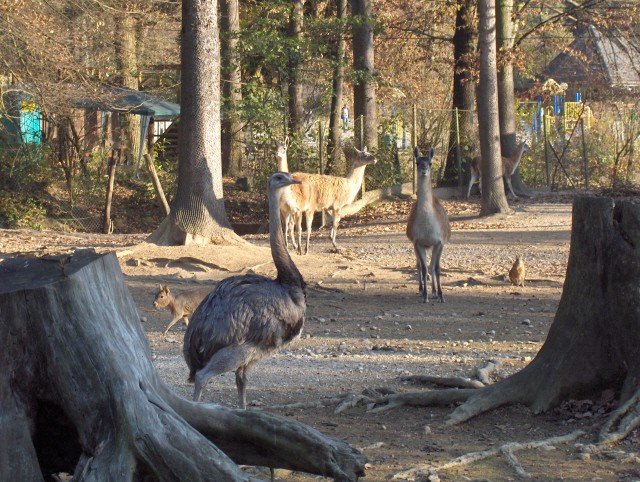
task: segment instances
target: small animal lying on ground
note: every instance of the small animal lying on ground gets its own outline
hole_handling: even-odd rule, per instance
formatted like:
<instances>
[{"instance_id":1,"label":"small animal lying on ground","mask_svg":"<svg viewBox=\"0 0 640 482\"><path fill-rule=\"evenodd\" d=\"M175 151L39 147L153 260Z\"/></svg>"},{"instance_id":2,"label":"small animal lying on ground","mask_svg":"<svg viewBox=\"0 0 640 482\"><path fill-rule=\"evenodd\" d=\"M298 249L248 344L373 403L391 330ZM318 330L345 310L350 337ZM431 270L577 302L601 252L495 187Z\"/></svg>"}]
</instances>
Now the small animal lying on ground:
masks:
<instances>
[{"instance_id":1,"label":"small animal lying on ground","mask_svg":"<svg viewBox=\"0 0 640 482\"><path fill-rule=\"evenodd\" d=\"M525 271L524 258L520 255L516 255L516 258L514 262L512 267L509 272L509 278L512 284L516 286L520 286L524 287L525 275Z\"/></svg>"},{"instance_id":2,"label":"small animal lying on ground","mask_svg":"<svg viewBox=\"0 0 640 482\"><path fill-rule=\"evenodd\" d=\"M172 326L182 319L187 327L189 321L187 315L191 315L204 298L212 291L212 287L200 288L181 292L175 295L171 292L167 285L160 285L153 304L157 308L167 308L172 312L173 318L164 331L162 336L165 336Z\"/></svg>"}]
</instances>

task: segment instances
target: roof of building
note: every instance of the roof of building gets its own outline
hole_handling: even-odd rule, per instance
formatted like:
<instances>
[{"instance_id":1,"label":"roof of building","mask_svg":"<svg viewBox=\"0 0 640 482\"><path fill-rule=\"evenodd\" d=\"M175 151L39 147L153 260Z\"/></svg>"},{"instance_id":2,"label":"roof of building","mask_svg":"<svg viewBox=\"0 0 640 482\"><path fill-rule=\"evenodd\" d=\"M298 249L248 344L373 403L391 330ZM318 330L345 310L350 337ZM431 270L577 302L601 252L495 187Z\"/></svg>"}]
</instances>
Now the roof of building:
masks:
<instances>
[{"instance_id":1,"label":"roof of building","mask_svg":"<svg viewBox=\"0 0 640 482\"><path fill-rule=\"evenodd\" d=\"M626 38L619 30L613 29L605 33L590 25L578 33L574 41L569 45L565 51L554 58L544 71L545 76L553 78L559 82L566 82L573 86L578 84L619 89L640 89L640 46Z\"/></svg>"},{"instance_id":2,"label":"roof of building","mask_svg":"<svg viewBox=\"0 0 640 482\"><path fill-rule=\"evenodd\" d=\"M117 112L125 112L133 114L152 116L157 119L172 119L180 115L180 105L170 101L159 98L143 91L136 91L131 89L115 87L109 87L103 89L98 95L92 96L87 96L77 100L76 105L80 107L90 108L94 108L99 110Z\"/></svg>"}]
</instances>

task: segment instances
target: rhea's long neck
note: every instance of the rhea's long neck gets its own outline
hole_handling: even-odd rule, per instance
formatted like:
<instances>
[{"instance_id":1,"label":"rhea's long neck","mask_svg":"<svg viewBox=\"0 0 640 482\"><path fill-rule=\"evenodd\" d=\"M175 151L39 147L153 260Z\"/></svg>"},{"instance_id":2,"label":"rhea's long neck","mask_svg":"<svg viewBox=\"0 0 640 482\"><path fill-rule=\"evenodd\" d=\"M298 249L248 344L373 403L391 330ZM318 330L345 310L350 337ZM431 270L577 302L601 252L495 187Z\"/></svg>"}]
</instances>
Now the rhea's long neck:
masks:
<instances>
[{"instance_id":1,"label":"rhea's long neck","mask_svg":"<svg viewBox=\"0 0 640 482\"><path fill-rule=\"evenodd\" d=\"M302 279L301 275L290 256L286 246L283 232L281 224L280 207L280 200L286 187L275 191L269 191L269 224L271 252L278 274L278 279L284 283L302 286Z\"/></svg>"}]
</instances>

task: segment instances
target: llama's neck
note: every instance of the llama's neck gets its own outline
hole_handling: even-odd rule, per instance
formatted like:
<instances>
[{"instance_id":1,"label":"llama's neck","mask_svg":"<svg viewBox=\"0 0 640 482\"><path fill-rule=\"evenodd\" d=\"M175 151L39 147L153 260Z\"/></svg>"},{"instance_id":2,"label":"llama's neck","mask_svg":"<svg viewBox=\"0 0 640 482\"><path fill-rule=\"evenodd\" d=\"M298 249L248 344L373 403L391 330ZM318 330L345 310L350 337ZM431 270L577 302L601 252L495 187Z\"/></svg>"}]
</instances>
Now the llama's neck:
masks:
<instances>
[{"instance_id":1,"label":"llama's neck","mask_svg":"<svg viewBox=\"0 0 640 482\"><path fill-rule=\"evenodd\" d=\"M277 279L283 283L299 286L303 286L302 277L290 256L285 241L283 231L281 225L280 202L285 193L284 189L291 189L287 187L274 192L269 192L269 219L270 241L272 257L277 270L278 275Z\"/></svg>"},{"instance_id":2,"label":"llama's neck","mask_svg":"<svg viewBox=\"0 0 640 482\"><path fill-rule=\"evenodd\" d=\"M284 155L278 155L277 163L277 167L279 172L289 172L287 155L286 154Z\"/></svg>"},{"instance_id":3,"label":"llama's neck","mask_svg":"<svg viewBox=\"0 0 640 482\"><path fill-rule=\"evenodd\" d=\"M419 176L417 183L417 196L419 207L422 207L424 209L429 209L432 207L433 199L433 193L431 183L431 175L425 176Z\"/></svg>"}]
</instances>

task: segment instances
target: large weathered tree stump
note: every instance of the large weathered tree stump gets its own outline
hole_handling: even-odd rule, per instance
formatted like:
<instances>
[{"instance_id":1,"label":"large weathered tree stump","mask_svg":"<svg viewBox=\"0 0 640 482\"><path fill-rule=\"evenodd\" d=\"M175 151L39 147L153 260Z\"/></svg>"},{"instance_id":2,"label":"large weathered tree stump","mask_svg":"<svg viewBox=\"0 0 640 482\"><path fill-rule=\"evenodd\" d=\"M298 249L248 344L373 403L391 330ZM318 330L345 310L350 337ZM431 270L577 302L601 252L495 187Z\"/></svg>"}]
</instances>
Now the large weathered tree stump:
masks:
<instances>
[{"instance_id":1,"label":"large weathered tree stump","mask_svg":"<svg viewBox=\"0 0 640 482\"><path fill-rule=\"evenodd\" d=\"M0 451L0 480L38 481L60 472L74 473L75 480L134 481L140 480L229 481L250 479L235 463L284 468L318 474L341 480L354 480L363 473L364 456L343 442L332 439L301 423L259 411L231 409L211 404L199 404L179 398L160 379L151 361L151 353L132 298L126 286L115 254L97 255L92 252L79 252L71 256L52 260L18 258L0 262Z\"/></svg>"},{"instance_id":2,"label":"large weathered tree stump","mask_svg":"<svg viewBox=\"0 0 640 482\"><path fill-rule=\"evenodd\" d=\"M490 409L508 403L525 403L537 412L544 411L566 398L598 395L603 389L612 388L616 390L621 404L634 399L640 388L640 270L640 204L629 201L614 202L608 198L580 197L574 201L571 244L564 288L556 315L546 340L537 356L527 367L505 380L480 390L454 411L449 419L449 423L457 423ZM607 428L623 435L633 423L638 423L638 411L634 421L627 418L623 424ZM611 439L611 433L601 433L601 440ZM614 413L612 418L617 418L621 413Z\"/></svg>"}]
</instances>

